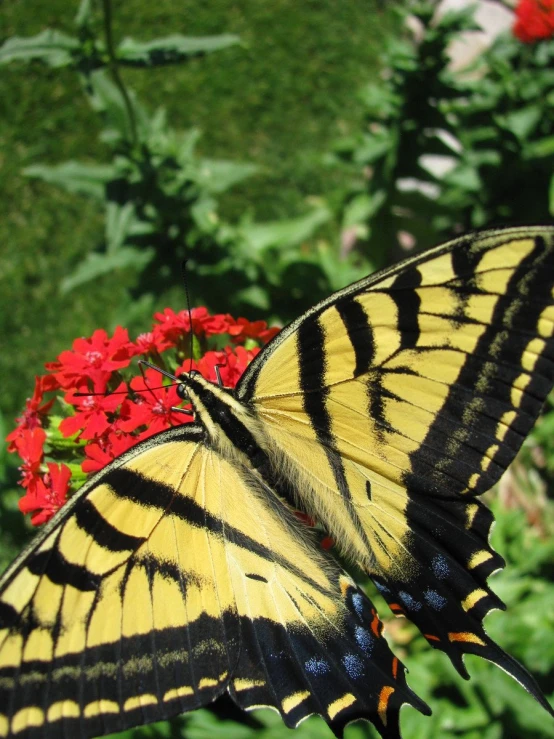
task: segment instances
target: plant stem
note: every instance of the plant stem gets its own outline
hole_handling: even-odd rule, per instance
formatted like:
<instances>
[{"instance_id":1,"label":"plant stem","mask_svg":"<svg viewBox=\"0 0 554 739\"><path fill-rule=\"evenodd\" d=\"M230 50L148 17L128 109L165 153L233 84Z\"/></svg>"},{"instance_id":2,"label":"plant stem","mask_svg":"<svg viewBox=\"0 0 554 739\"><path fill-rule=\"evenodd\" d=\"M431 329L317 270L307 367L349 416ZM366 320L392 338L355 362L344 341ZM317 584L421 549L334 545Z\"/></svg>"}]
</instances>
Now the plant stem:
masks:
<instances>
[{"instance_id":1,"label":"plant stem","mask_svg":"<svg viewBox=\"0 0 554 739\"><path fill-rule=\"evenodd\" d=\"M136 144L137 138L136 120L133 105L124 83L119 73L118 64L113 43L112 26L111 0L102 0L104 23L105 38L108 57L108 68L115 84L121 93L127 112L130 128L130 136L132 147Z\"/></svg>"}]
</instances>

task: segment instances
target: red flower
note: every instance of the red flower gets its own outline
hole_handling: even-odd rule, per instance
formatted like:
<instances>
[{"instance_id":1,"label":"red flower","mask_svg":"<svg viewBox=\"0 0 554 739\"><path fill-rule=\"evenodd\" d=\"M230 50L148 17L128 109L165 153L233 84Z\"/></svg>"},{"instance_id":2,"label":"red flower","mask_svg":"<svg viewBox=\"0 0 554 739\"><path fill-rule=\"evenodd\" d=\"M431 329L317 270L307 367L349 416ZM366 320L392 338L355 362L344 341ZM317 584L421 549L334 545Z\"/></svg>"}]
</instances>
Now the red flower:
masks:
<instances>
[{"instance_id":1,"label":"red flower","mask_svg":"<svg viewBox=\"0 0 554 739\"><path fill-rule=\"evenodd\" d=\"M554 36L554 0L520 0L515 10L516 16L516 20L513 30L514 35L524 43L531 43L541 39L546 39Z\"/></svg>"},{"instance_id":2,"label":"red flower","mask_svg":"<svg viewBox=\"0 0 554 739\"><path fill-rule=\"evenodd\" d=\"M134 377L130 384L132 389L137 395L135 402L129 403L127 420L120 422L119 427L122 431L129 433L141 427L146 427L145 431L141 434L141 438L146 438L172 426L178 425L191 420L188 415L171 410L174 406L178 406L183 402L177 394L177 389L175 385L165 386L160 386L160 374L154 370L148 369L143 377Z\"/></svg>"},{"instance_id":3,"label":"red flower","mask_svg":"<svg viewBox=\"0 0 554 739\"><path fill-rule=\"evenodd\" d=\"M184 335L190 333L191 329L191 322L190 318L192 317L192 331L195 335L200 336L204 335L208 336L227 332L229 326L227 317L221 314L212 316L208 313L207 309L203 307L191 309L191 317L188 310L183 310L176 314L171 308L164 309L163 313L157 313L153 316L160 324L156 327L164 337L175 345Z\"/></svg>"},{"instance_id":4,"label":"red flower","mask_svg":"<svg viewBox=\"0 0 554 739\"><path fill-rule=\"evenodd\" d=\"M262 320L251 322L244 318L238 318L234 324L229 325L228 332L234 340L244 342L245 339L249 338L261 340L265 344L278 333L280 329L276 327L268 328L266 322Z\"/></svg>"},{"instance_id":5,"label":"red flower","mask_svg":"<svg viewBox=\"0 0 554 739\"><path fill-rule=\"evenodd\" d=\"M23 430L21 434L14 440L15 449L23 461L23 463L20 467L22 474L22 478L20 483L23 487L27 487L33 482L37 475L43 458L43 449L46 438L46 433L41 427Z\"/></svg>"},{"instance_id":6,"label":"red flower","mask_svg":"<svg viewBox=\"0 0 554 739\"><path fill-rule=\"evenodd\" d=\"M100 470L114 459L122 454L141 440L141 438L124 433L116 429L109 432L85 447L85 454L87 458L83 462L81 466L83 472L89 474Z\"/></svg>"},{"instance_id":7,"label":"red flower","mask_svg":"<svg viewBox=\"0 0 554 739\"><path fill-rule=\"evenodd\" d=\"M22 415L16 419L17 427L5 439L9 442L8 449L9 452L16 452L15 440L22 435L23 430L31 430L41 426L43 417L45 417L55 401L53 399L41 405L44 393L52 391L60 387L53 376L50 375L46 376L36 376L34 392L32 397L27 399L25 409Z\"/></svg>"},{"instance_id":8,"label":"red flower","mask_svg":"<svg viewBox=\"0 0 554 739\"><path fill-rule=\"evenodd\" d=\"M113 372L128 366L132 357L141 351L129 339L127 330L118 326L115 330L113 338L109 338L106 332L101 329L96 330L90 338L78 338L73 343L73 351L63 351L56 362L44 365L52 372L62 388L67 389L89 384L87 381L92 381L93 386L97 384L106 383Z\"/></svg>"},{"instance_id":9,"label":"red flower","mask_svg":"<svg viewBox=\"0 0 554 739\"><path fill-rule=\"evenodd\" d=\"M219 382L215 365L220 365L221 380L225 387L234 387L249 363L260 350L256 345L252 350L240 345L247 341L266 343L278 330L269 329L264 321L235 320L229 315L210 315L205 307L177 313L170 309L156 314L152 331L139 336L134 344L130 341L126 330L118 327L111 338L104 330L96 330L91 337L75 339L71 351L62 351L56 362L46 365L51 374L36 378L34 392L17 423L17 428L8 435L9 451L18 453L22 460L20 484L26 491L19 505L23 513L31 513L33 525L47 521L63 503L69 492L80 485L80 478L70 487L70 467L58 463L68 462L73 466L80 458L82 470L87 474L98 471L139 442L167 428L192 421L192 416L174 409L186 405L177 394L177 383L164 385L166 381L156 370L148 369L144 378L136 376L127 386L125 369L133 356L144 355L172 372L177 365L176 375L196 369L212 382ZM191 331L201 340L194 343L194 355L204 354L198 361L182 358L187 352ZM44 401L44 394L58 389L60 407L55 416L51 410L54 400ZM68 443L63 437L76 435L83 440L92 440L88 445ZM220 349L229 340L234 344ZM62 401L60 389L67 391Z\"/></svg>"},{"instance_id":10,"label":"red flower","mask_svg":"<svg viewBox=\"0 0 554 739\"><path fill-rule=\"evenodd\" d=\"M124 401L121 394L127 390L125 383L121 382L114 392L105 395L99 394L93 394L75 397L77 391L73 390L66 394L65 400L77 408L77 413L73 416L63 419L59 427L64 436L71 436L81 430L80 439L94 439L105 433L110 427L111 423L107 414L113 413ZM94 385L94 393L103 393L105 389L104 383Z\"/></svg>"},{"instance_id":11,"label":"red flower","mask_svg":"<svg viewBox=\"0 0 554 739\"><path fill-rule=\"evenodd\" d=\"M31 522L35 527L48 521L65 502L69 488L69 482L71 475L70 469L64 464L47 463L49 472L39 479L33 489L29 489L24 497L19 500L19 507L22 513L32 513Z\"/></svg>"},{"instance_id":12,"label":"red flower","mask_svg":"<svg viewBox=\"0 0 554 739\"><path fill-rule=\"evenodd\" d=\"M140 334L137 338L135 343L142 355L153 355L158 354L175 345L165 336L161 326L156 324L151 332Z\"/></svg>"},{"instance_id":13,"label":"red flower","mask_svg":"<svg viewBox=\"0 0 554 739\"><path fill-rule=\"evenodd\" d=\"M219 365L220 376L224 387L230 388L234 388L247 366L260 351L258 347L248 350L241 346L238 346L233 348L227 347L222 351L209 351L205 353L203 357L193 364L193 368L199 371L208 380L215 383L218 381L215 366ZM177 372L178 376L181 372L190 372L190 363L187 359L183 365Z\"/></svg>"}]
</instances>

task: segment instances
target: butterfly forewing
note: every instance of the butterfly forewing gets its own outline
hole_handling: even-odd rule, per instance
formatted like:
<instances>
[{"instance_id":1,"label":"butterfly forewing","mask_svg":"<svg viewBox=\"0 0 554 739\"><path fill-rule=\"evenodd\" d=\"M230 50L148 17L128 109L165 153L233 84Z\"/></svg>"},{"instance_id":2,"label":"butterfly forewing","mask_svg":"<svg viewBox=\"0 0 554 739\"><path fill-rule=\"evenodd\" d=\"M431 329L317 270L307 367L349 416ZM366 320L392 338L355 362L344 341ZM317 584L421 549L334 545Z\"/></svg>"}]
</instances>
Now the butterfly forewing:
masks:
<instances>
[{"instance_id":1,"label":"butterfly forewing","mask_svg":"<svg viewBox=\"0 0 554 739\"><path fill-rule=\"evenodd\" d=\"M399 708L407 701L425 711L427 707L405 686L404 671L383 639L374 609L346 575L320 555L280 500L246 469L231 464L204 446L188 430L166 433L134 449L91 482L64 516L60 517L5 576L0 604L0 735L25 737L94 736L157 720L210 703L227 688L238 705L244 708L267 705L276 708L290 727L312 713L320 713L337 732L351 719L363 716L373 720L385 736L398 737Z\"/></svg>"},{"instance_id":2,"label":"butterfly forewing","mask_svg":"<svg viewBox=\"0 0 554 739\"><path fill-rule=\"evenodd\" d=\"M295 483L297 505L321 521L335 538L337 546L360 563L371 574L396 613L408 614L433 645L447 652L460 671L465 672L460 658L464 652L475 652L501 664L545 704L533 680L489 640L480 623L489 609L503 605L489 590L485 578L503 563L487 543L493 516L473 499L496 482L513 458L538 415L554 378L554 228L496 230L459 239L343 290L308 313L277 336L264 357L249 368L238 390L239 397L249 400L261 421L276 466L284 464Z\"/></svg>"}]
</instances>

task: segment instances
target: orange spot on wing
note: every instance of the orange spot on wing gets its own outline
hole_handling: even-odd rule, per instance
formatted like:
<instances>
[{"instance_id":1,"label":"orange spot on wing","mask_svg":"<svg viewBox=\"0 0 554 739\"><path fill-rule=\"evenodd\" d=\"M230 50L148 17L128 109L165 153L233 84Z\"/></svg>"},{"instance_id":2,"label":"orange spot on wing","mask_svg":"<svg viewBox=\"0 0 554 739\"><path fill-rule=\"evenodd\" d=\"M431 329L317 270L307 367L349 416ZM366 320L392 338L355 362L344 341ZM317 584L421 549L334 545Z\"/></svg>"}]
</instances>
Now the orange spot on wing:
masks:
<instances>
[{"instance_id":1,"label":"orange spot on wing","mask_svg":"<svg viewBox=\"0 0 554 739\"><path fill-rule=\"evenodd\" d=\"M383 629L383 625L378 616L375 610L376 609L372 609L372 613L373 617L371 625L371 629L375 636L380 637L382 633Z\"/></svg>"},{"instance_id":2,"label":"orange spot on wing","mask_svg":"<svg viewBox=\"0 0 554 739\"><path fill-rule=\"evenodd\" d=\"M387 724L387 710L389 701L391 696L395 689L391 686L384 686L381 690L379 695L378 710L378 714L384 726L388 725Z\"/></svg>"},{"instance_id":3,"label":"orange spot on wing","mask_svg":"<svg viewBox=\"0 0 554 739\"><path fill-rule=\"evenodd\" d=\"M424 637L429 640L432 641L440 641L440 639L438 636L431 634L424 634Z\"/></svg>"},{"instance_id":4,"label":"orange spot on wing","mask_svg":"<svg viewBox=\"0 0 554 739\"><path fill-rule=\"evenodd\" d=\"M394 614L397 615L404 615L404 613L402 608L399 604L395 603L389 603L389 607Z\"/></svg>"},{"instance_id":5,"label":"orange spot on wing","mask_svg":"<svg viewBox=\"0 0 554 739\"><path fill-rule=\"evenodd\" d=\"M448 636L450 641L455 642L461 642L474 643L482 646L486 646L485 642L479 637L475 634L471 632L452 632L448 634Z\"/></svg>"},{"instance_id":6,"label":"orange spot on wing","mask_svg":"<svg viewBox=\"0 0 554 739\"><path fill-rule=\"evenodd\" d=\"M397 678L398 668L399 663L398 658L394 657L392 663L392 675L395 680Z\"/></svg>"},{"instance_id":7,"label":"orange spot on wing","mask_svg":"<svg viewBox=\"0 0 554 739\"><path fill-rule=\"evenodd\" d=\"M339 581L342 596L345 598L351 586L350 582L349 581L346 577L341 577Z\"/></svg>"}]
</instances>

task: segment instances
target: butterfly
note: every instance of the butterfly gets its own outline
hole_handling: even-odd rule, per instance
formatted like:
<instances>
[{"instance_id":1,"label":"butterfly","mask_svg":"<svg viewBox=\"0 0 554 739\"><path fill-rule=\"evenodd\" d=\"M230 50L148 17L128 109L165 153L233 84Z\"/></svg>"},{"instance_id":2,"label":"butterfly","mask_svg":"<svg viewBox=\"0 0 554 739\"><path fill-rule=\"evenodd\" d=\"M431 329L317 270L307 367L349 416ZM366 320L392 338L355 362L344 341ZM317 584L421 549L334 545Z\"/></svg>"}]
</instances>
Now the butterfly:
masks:
<instances>
[{"instance_id":1,"label":"butterfly","mask_svg":"<svg viewBox=\"0 0 554 739\"><path fill-rule=\"evenodd\" d=\"M533 425L554 382L554 227L494 229L458 238L351 285L318 304L279 333L251 363L233 392L192 373L179 377L179 393L193 404L195 422L167 430L133 447L86 483L7 570L0 582L0 737L92 737L161 719L208 704L226 692L240 708L273 707L289 728L318 713L338 737L350 721L367 718L385 738L400 737L399 713L405 703L427 714L430 708L407 686L404 667L389 649L374 605L333 557L319 548L293 512L298 509L320 522L341 552L371 577L394 613L409 617L432 646L445 652L464 677L464 654L477 654L497 664L523 685L550 714L554 713L531 675L487 636L482 621L490 609L504 607L486 581L504 562L487 541L494 517L477 497L499 480Z\"/></svg>"}]
</instances>

